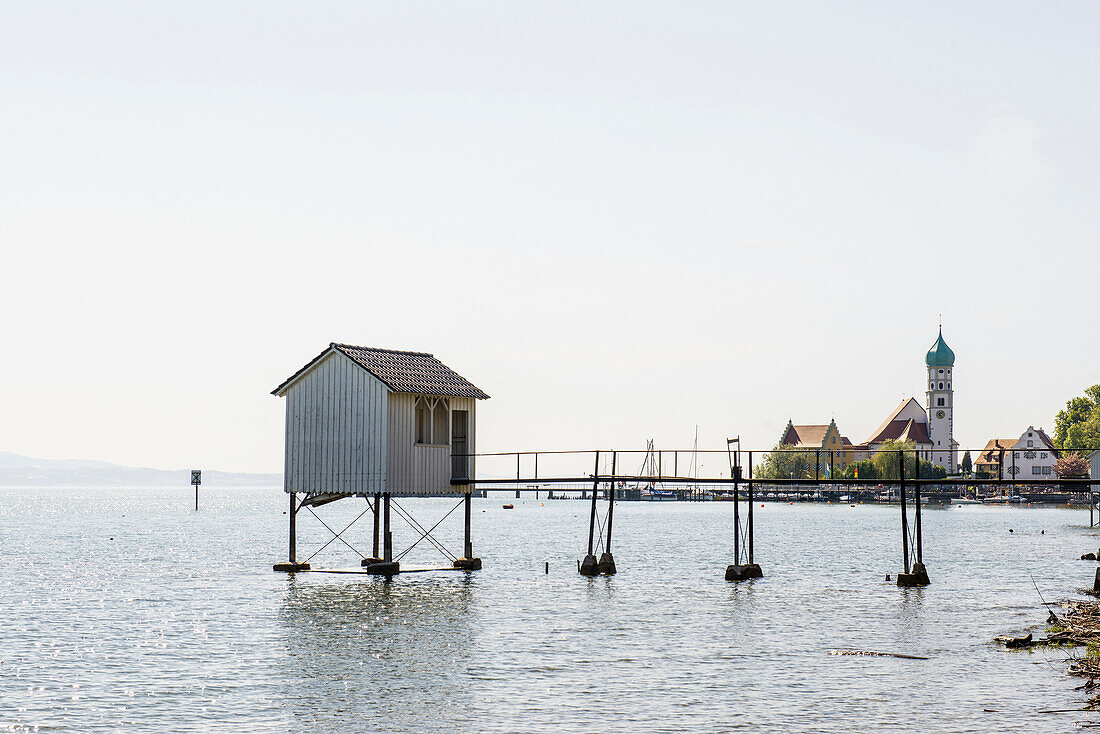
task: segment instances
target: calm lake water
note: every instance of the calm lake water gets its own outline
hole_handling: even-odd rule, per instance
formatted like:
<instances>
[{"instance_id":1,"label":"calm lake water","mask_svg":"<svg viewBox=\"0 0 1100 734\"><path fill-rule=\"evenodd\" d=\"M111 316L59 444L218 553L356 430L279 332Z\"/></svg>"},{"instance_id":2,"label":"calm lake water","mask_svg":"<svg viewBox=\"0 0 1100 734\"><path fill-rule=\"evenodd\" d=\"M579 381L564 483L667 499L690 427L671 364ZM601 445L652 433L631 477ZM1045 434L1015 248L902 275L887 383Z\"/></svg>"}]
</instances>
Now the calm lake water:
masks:
<instances>
[{"instance_id":1,"label":"calm lake water","mask_svg":"<svg viewBox=\"0 0 1100 734\"><path fill-rule=\"evenodd\" d=\"M618 576L589 580L575 573L586 542L587 505L579 501L513 500L506 495L474 501L475 549L486 564L481 572L407 574L389 583L366 576L273 573L270 565L286 556L286 495L272 489L203 490L201 512L192 512L190 490L4 490L0 513L0 729L19 731L452 732L623 732L834 731L1063 732L1099 713L1037 714L1038 710L1081 707L1085 695L1064 671L1065 651L1011 653L991 643L996 634L1044 627L1045 613L1031 577L1049 602L1091 583L1095 564L1074 560L1100 543L1083 510L972 506L924 511L925 555L933 586L905 591L883 580L900 569L899 510L895 507L769 503L757 508L757 557L767 577L737 586L721 578L731 552L731 506L724 503L619 503L614 521ZM299 558L305 557L331 536L305 511L300 517ZM331 526L340 529L367 505L350 499L317 510ZM400 500L421 522L433 522L455 504L449 500ZM358 561L350 550L336 542L311 561L317 566L352 566ZM929 656L930 661L828 655L840 647ZM439 535L454 551L461 548L461 511L442 524ZM369 514L346 534L351 545L369 551ZM394 545L402 549L417 537L402 522ZM409 555L414 563L437 560L430 546Z\"/></svg>"}]
</instances>

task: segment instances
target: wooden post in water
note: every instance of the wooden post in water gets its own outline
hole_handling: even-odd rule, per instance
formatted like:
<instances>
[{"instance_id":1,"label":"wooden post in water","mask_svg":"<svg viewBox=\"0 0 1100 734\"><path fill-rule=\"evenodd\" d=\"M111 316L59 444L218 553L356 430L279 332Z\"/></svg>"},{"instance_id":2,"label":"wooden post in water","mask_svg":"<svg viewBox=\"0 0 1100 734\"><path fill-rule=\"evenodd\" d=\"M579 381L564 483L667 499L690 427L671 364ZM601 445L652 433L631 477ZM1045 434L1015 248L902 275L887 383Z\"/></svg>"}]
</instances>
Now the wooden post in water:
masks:
<instances>
[{"instance_id":1,"label":"wooden post in water","mask_svg":"<svg viewBox=\"0 0 1100 734\"><path fill-rule=\"evenodd\" d=\"M734 521L734 544L735 548L734 561L734 566L740 566L741 556L740 526L739 517L739 477L734 477L733 491L734 495L733 509Z\"/></svg>"},{"instance_id":2,"label":"wooden post in water","mask_svg":"<svg viewBox=\"0 0 1100 734\"><path fill-rule=\"evenodd\" d=\"M288 523L289 531L288 562L284 563L277 563L273 565L273 570L284 572L306 571L310 570L310 564L307 562L298 563L296 559L296 514L299 509L295 492L289 492L289 508Z\"/></svg>"},{"instance_id":3,"label":"wooden post in water","mask_svg":"<svg viewBox=\"0 0 1100 734\"><path fill-rule=\"evenodd\" d=\"M379 543L380 543L381 493L376 492L373 496L372 509L373 513L372 556L361 560L361 566L365 567L382 562Z\"/></svg>"},{"instance_id":4,"label":"wooden post in water","mask_svg":"<svg viewBox=\"0 0 1100 734\"><path fill-rule=\"evenodd\" d=\"M471 494L468 490L464 496L464 557L469 558L473 557L472 550L471 527L471 516L472 506Z\"/></svg>"},{"instance_id":5,"label":"wooden post in water","mask_svg":"<svg viewBox=\"0 0 1100 734\"><path fill-rule=\"evenodd\" d=\"M599 451L596 451L590 512L590 517L587 554L579 566L579 573L588 576L594 576L599 574L597 559L594 555L594 537L596 520L598 479L599 471Z\"/></svg>"},{"instance_id":6,"label":"wooden post in water","mask_svg":"<svg viewBox=\"0 0 1100 734\"><path fill-rule=\"evenodd\" d=\"M374 494L373 531L373 545L372 550L374 558L381 560L379 552L381 510L380 506L381 502L381 493L377 492Z\"/></svg>"},{"instance_id":7,"label":"wooden post in water","mask_svg":"<svg viewBox=\"0 0 1100 734\"><path fill-rule=\"evenodd\" d=\"M753 549L754 537L754 517L753 513L754 499L752 474L753 466L752 452L750 451L748 455L748 483L747 487L748 511L748 562L750 565L754 563L754 553Z\"/></svg>"},{"instance_id":8,"label":"wooden post in water","mask_svg":"<svg viewBox=\"0 0 1100 734\"><path fill-rule=\"evenodd\" d=\"M296 505L296 496L294 492L289 492L290 501L289 514L289 550L288 559L292 564L296 564L296 514L297 510Z\"/></svg>"},{"instance_id":9,"label":"wooden post in water","mask_svg":"<svg viewBox=\"0 0 1100 734\"><path fill-rule=\"evenodd\" d=\"M761 577L762 573L759 565L753 561L753 515L752 452L749 452L748 465L749 470L747 495L749 502L746 531L748 548L746 562L742 565L739 507L739 484L742 478L740 467L740 443L739 439L727 439L727 451L730 456L731 476L733 481L734 501L734 541L735 547L734 564L727 566L725 573L725 581L740 581ZM738 443L737 457L733 458L729 448L730 444Z\"/></svg>"},{"instance_id":10,"label":"wooden post in water","mask_svg":"<svg viewBox=\"0 0 1100 734\"><path fill-rule=\"evenodd\" d=\"M615 479L617 464L617 452L613 452L612 459L611 481L608 493L607 528L604 550L600 557L598 564L598 572L607 575L615 574L617 570L611 550L611 545L613 521L613 514L615 499Z\"/></svg>"},{"instance_id":11,"label":"wooden post in water","mask_svg":"<svg viewBox=\"0 0 1100 734\"><path fill-rule=\"evenodd\" d=\"M916 461L914 483L915 523L915 536L914 540L916 556L915 561L910 568L910 561L908 545L908 523L906 511L904 458L904 452L899 449L899 481L902 510L902 523L904 566L904 573L898 573L897 585L902 587L925 586L930 583L922 558L922 552L920 490L919 452L914 452Z\"/></svg>"},{"instance_id":12,"label":"wooden post in water","mask_svg":"<svg viewBox=\"0 0 1100 734\"><path fill-rule=\"evenodd\" d=\"M391 496L389 492L384 492L382 496L382 527L383 553L381 562L371 564L367 566L366 571L371 574L382 575L388 578L400 572L399 562L393 560L393 538L391 528L391 510L390 506Z\"/></svg>"},{"instance_id":13,"label":"wooden post in water","mask_svg":"<svg viewBox=\"0 0 1100 734\"><path fill-rule=\"evenodd\" d=\"M387 563L392 562L392 540L390 502L390 493L386 492L383 496L384 509L383 512L383 561Z\"/></svg>"},{"instance_id":14,"label":"wooden post in water","mask_svg":"<svg viewBox=\"0 0 1100 734\"><path fill-rule=\"evenodd\" d=\"M902 450L898 450L899 468L899 493L901 510L902 543L904 574L908 575L910 572L909 551L908 546L908 526L904 474L904 456Z\"/></svg>"},{"instance_id":15,"label":"wooden post in water","mask_svg":"<svg viewBox=\"0 0 1100 734\"><path fill-rule=\"evenodd\" d=\"M922 538L921 515L921 485L918 480L914 486L915 526L916 563L922 564ZM920 465L919 452L915 450L914 454L915 456L916 478L920 480Z\"/></svg>"},{"instance_id":16,"label":"wooden post in water","mask_svg":"<svg viewBox=\"0 0 1100 734\"><path fill-rule=\"evenodd\" d=\"M468 484L463 498L464 510L464 557L453 560L453 567L468 571L479 570L482 566L481 559L474 556L472 548L472 499L473 487Z\"/></svg>"}]
</instances>

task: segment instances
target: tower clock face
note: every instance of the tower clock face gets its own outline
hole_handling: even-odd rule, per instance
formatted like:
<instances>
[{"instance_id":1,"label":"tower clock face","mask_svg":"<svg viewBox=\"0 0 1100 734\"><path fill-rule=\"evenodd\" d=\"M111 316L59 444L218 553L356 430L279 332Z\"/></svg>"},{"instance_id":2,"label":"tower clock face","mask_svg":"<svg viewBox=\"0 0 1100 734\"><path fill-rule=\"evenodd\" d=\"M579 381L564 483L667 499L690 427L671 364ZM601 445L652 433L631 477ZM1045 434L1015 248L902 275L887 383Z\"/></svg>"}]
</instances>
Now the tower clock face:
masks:
<instances>
[{"instance_id":1,"label":"tower clock face","mask_svg":"<svg viewBox=\"0 0 1100 734\"><path fill-rule=\"evenodd\" d=\"M943 419L945 416L945 411L939 409L936 413L936 417L939 419Z\"/></svg>"}]
</instances>

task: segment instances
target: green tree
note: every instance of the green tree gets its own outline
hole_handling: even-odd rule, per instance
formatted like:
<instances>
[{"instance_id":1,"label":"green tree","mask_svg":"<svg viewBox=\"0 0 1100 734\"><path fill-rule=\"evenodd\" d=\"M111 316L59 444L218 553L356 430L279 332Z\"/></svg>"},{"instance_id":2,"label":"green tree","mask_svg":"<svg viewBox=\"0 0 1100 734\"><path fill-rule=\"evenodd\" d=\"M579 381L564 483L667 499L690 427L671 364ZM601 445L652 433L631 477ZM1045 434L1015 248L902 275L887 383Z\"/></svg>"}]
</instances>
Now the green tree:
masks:
<instances>
[{"instance_id":1,"label":"green tree","mask_svg":"<svg viewBox=\"0 0 1100 734\"><path fill-rule=\"evenodd\" d=\"M882 444L879 451L874 454L872 460L878 478L885 480L897 480L899 476L899 456L897 452L901 451L904 458L905 476L910 479L917 476L927 479L937 479L946 477L947 472L945 468L927 461L921 460L917 456L915 443L911 441L902 442L888 441ZM863 475L862 467L859 472L862 479Z\"/></svg>"},{"instance_id":2,"label":"green tree","mask_svg":"<svg viewBox=\"0 0 1100 734\"><path fill-rule=\"evenodd\" d=\"M815 453L811 450L798 450L788 445L778 444L768 454L759 470L758 476L763 479L812 479L815 475Z\"/></svg>"},{"instance_id":3,"label":"green tree","mask_svg":"<svg viewBox=\"0 0 1100 734\"><path fill-rule=\"evenodd\" d=\"M1075 397L1067 401L1065 409L1058 413L1055 420L1054 442L1057 447L1078 448L1100 447L1100 385L1095 385L1086 389L1084 396Z\"/></svg>"},{"instance_id":4,"label":"green tree","mask_svg":"<svg viewBox=\"0 0 1100 734\"><path fill-rule=\"evenodd\" d=\"M843 472L843 477L849 479L856 479L854 478L874 480L881 478L878 468L872 460L863 460L849 465Z\"/></svg>"},{"instance_id":5,"label":"green tree","mask_svg":"<svg viewBox=\"0 0 1100 734\"><path fill-rule=\"evenodd\" d=\"M965 451L961 464L961 470L964 475L969 476L973 469L972 459L969 451Z\"/></svg>"}]
</instances>

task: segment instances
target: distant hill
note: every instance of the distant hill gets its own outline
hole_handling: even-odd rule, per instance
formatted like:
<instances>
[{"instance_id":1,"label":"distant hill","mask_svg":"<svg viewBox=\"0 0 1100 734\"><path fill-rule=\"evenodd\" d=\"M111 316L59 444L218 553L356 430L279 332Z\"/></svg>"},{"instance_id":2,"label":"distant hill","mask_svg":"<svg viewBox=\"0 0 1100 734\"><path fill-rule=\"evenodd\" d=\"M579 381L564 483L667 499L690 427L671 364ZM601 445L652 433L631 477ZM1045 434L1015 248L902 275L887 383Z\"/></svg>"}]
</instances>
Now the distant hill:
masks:
<instances>
[{"instance_id":1,"label":"distant hill","mask_svg":"<svg viewBox=\"0 0 1100 734\"><path fill-rule=\"evenodd\" d=\"M190 470L165 470L124 466L101 461L70 459L61 460L32 458L0 450L0 487L105 487L110 486L143 487L188 486L190 482ZM194 467L202 470L203 487L278 486L282 486L282 474L231 473Z\"/></svg>"}]
</instances>

